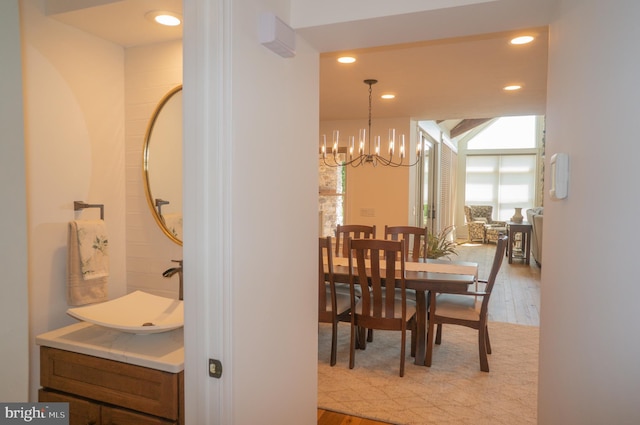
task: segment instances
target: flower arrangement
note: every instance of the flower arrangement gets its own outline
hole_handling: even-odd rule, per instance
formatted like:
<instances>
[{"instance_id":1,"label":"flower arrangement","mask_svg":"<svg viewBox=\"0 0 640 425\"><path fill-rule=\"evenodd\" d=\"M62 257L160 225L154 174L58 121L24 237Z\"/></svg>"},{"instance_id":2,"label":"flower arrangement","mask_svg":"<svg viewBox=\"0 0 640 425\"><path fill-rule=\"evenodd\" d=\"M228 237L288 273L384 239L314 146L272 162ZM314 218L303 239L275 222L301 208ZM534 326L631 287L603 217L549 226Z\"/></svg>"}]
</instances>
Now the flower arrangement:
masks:
<instances>
[{"instance_id":1,"label":"flower arrangement","mask_svg":"<svg viewBox=\"0 0 640 425\"><path fill-rule=\"evenodd\" d=\"M453 229L453 225L445 228L436 234L430 233L428 234L427 245L427 259L435 259L451 255L457 255L456 248L456 244L449 235Z\"/></svg>"}]
</instances>

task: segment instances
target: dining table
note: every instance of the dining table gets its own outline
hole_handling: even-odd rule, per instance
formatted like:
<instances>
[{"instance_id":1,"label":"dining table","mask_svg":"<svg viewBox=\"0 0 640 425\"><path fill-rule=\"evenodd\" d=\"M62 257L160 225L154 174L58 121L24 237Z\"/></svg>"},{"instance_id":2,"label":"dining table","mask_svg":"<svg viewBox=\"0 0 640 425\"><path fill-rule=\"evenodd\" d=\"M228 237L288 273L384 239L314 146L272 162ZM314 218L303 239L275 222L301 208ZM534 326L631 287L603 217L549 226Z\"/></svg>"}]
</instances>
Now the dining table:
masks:
<instances>
[{"instance_id":1,"label":"dining table","mask_svg":"<svg viewBox=\"0 0 640 425\"><path fill-rule=\"evenodd\" d=\"M428 259L417 262L405 262L405 288L415 290L416 296L416 313L417 331L415 364L424 366L426 357L427 335L427 314L428 308L427 293L435 294L439 292L458 293L467 291L469 286L476 283L478 276L478 264L474 262L467 262L442 259ZM349 283L349 271L348 258L342 257L333 257L333 265L334 281L342 283Z\"/></svg>"}]
</instances>

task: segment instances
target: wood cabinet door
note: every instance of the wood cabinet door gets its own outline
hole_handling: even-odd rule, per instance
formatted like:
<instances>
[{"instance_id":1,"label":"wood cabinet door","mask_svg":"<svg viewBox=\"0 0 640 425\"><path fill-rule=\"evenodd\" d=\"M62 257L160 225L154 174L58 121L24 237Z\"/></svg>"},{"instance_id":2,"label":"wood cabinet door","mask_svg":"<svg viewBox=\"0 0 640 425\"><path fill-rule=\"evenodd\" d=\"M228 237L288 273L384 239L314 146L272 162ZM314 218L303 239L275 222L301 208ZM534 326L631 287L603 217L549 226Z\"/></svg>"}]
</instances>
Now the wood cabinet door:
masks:
<instances>
[{"instance_id":1,"label":"wood cabinet door","mask_svg":"<svg viewBox=\"0 0 640 425\"><path fill-rule=\"evenodd\" d=\"M101 406L93 402L67 395L41 389L39 391L39 402L65 402L69 403L69 425L100 425L100 412Z\"/></svg>"}]
</instances>

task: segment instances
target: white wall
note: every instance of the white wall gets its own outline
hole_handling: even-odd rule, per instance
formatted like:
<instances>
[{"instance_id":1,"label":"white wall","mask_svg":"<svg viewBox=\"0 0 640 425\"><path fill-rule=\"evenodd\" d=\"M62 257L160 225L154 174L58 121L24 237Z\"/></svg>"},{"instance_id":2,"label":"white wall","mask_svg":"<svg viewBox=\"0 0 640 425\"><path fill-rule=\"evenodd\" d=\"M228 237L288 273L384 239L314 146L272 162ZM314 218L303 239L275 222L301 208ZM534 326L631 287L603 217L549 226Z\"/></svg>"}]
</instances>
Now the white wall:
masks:
<instances>
[{"instance_id":1,"label":"white wall","mask_svg":"<svg viewBox=\"0 0 640 425\"><path fill-rule=\"evenodd\" d=\"M556 21L551 25L550 36L546 152L546 177L549 182L548 159L556 152L568 153L570 163L569 196L563 201L552 201L546 194L541 299L539 409L539 424L640 424L638 397L640 390L640 345L637 301L640 297L637 238L622 231L624 225L635 221L640 210L640 199L637 195L639 145L637 141L637 117L640 112L637 77L640 73L640 57L632 52L638 52L640 3L634 0L591 1L563 0ZM594 217L604 218L608 225L596 225Z\"/></svg>"},{"instance_id":2,"label":"white wall","mask_svg":"<svg viewBox=\"0 0 640 425\"><path fill-rule=\"evenodd\" d=\"M346 172L345 224L376 225L376 237L384 238L384 225L414 225L408 221L411 210L409 203L410 168L406 167L392 168L367 164L357 168L347 167ZM372 143L376 135L381 135L381 150L384 156L388 156L388 143L386 142L389 128L396 128L396 158L401 134L405 134L405 148L408 155L413 151L410 141L415 130L408 118L374 119L372 121ZM346 148L349 142L349 136L354 136L356 151L358 147L359 129L367 127L367 119L359 120L324 121L320 123L320 144L324 134L327 138L327 153L331 156L333 130L340 130L340 148ZM328 162L332 164L332 158L328 158ZM365 146L366 153L369 146Z\"/></svg>"},{"instance_id":3,"label":"white wall","mask_svg":"<svg viewBox=\"0 0 640 425\"><path fill-rule=\"evenodd\" d=\"M127 200L126 204L127 272L127 292L141 290L163 296L177 298L179 286L177 274L170 278L164 278L161 272L177 265L170 261L182 259L182 247L169 239L161 230L152 217L145 195L143 179L143 144L149 121L158 104L165 94L182 83L182 40L125 49L125 73L126 187Z\"/></svg>"},{"instance_id":4,"label":"white wall","mask_svg":"<svg viewBox=\"0 0 640 425\"><path fill-rule=\"evenodd\" d=\"M0 386L0 400L4 402L24 402L28 400L28 354L29 350L28 333L28 311L25 307L28 301L27 280L28 273L27 256L27 217L22 86L19 19L18 0L0 2L0 56L2 60L0 84L0 132L2 139L0 146L0 197L3 201L0 226L0 268L3 272L0 278L2 295L0 299L0 375L2 379Z\"/></svg>"},{"instance_id":5,"label":"white wall","mask_svg":"<svg viewBox=\"0 0 640 425\"><path fill-rule=\"evenodd\" d=\"M189 424L316 424L317 382L317 292L313 289L317 283L317 158L319 62L318 54L299 38L295 58L283 59L261 45L258 40L258 23L261 12L269 10L288 21L288 0L252 0L243 2L195 0L185 2L185 27L184 42L185 62L184 77L186 186L191 189L185 194L185 280L194 284L185 288L186 418ZM208 357L222 359L223 374L220 380L208 377L206 367Z\"/></svg>"},{"instance_id":6,"label":"white wall","mask_svg":"<svg viewBox=\"0 0 640 425\"><path fill-rule=\"evenodd\" d=\"M20 3L23 44L22 56L24 85L29 248L29 287L31 399L35 401L39 378L39 353L33 339L39 334L75 322L66 312L66 275L68 222L77 219L94 219L99 217L98 209L73 212L73 201L104 204L105 220L109 234L110 273L109 280L109 297L113 298L124 294L126 289L125 265L124 104L124 52L121 48L45 17L42 11L42 1L26 0Z\"/></svg>"}]
</instances>

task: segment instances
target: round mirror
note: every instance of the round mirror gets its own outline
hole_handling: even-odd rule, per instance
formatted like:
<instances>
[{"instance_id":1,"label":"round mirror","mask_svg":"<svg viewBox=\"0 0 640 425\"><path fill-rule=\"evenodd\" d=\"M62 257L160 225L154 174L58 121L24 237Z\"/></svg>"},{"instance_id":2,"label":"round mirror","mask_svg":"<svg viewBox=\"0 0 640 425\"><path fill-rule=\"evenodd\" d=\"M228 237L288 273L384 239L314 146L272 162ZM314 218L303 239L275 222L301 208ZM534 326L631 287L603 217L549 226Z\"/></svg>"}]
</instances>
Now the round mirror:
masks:
<instances>
[{"instance_id":1,"label":"round mirror","mask_svg":"<svg viewBox=\"0 0 640 425\"><path fill-rule=\"evenodd\" d=\"M182 164L182 86L178 86L165 95L161 100L155 110L148 125L144 143L143 156L143 170L146 196L150 210L156 222L167 236L177 244L182 245L182 177L183 173Z\"/></svg>"}]
</instances>

